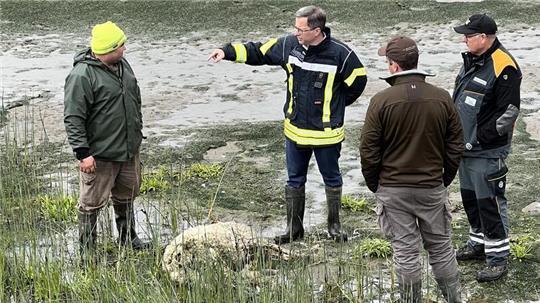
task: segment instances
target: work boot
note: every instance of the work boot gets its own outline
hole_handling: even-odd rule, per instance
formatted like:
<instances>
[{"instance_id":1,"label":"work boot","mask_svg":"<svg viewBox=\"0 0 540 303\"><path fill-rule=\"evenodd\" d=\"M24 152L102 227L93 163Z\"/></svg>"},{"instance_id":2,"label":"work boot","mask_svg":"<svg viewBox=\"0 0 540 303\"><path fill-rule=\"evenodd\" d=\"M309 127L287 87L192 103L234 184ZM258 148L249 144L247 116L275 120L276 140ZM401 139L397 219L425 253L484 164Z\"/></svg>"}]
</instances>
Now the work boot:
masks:
<instances>
[{"instance_id":1,"label":"work boot","mask_svg":"<svg viewBox=\"0 0 540 303\"><path fill-rule=\"evenodd\" d=\"M303 238L304 236L303 222L305 205L305 187L295 188L286 185L285 190L285 198L287 206L287 226L285 234L274 237L275 244L283 244L298 240Z\"/></svg>"},{"instance_id":2,"label":"work boot","mask_svg":"<svg viewBox=\"0 0 540 303\"><path fill-rule=\"evenodd\" d=\"M507 263L502 265L496 266L492 266L488 265L483 269L478 272L477 273L476 280L479 282L487 282L494 281L499 279L507 273L508 269Z\"/></svg>"},{"instance_id":3,"label":"work boot","mask_svg":"<svg viewBox=\"0 0 540 303\"><path fill-rule=\"evenodd\" d=\"M403 303L418 303L422 302L422 294L421 287L422 289L422 284L421 279L420 281L413 283L398 283L398 287L400 292L400 302Z\"/></svg>"},{"instance_id":4,"label":"work boot","mask_svg":"<svg viewBox=\"0 0 540 303\"><path fill-rule=\"evenodd\" d=\"M462 303L461 296L461 287L459 279L459 275L457 272L455 275L449 278L436 278L438 286L444 297L448 303Z\"/></svg>"},{"instance_id":5,"label":"work boot","mask_svg":"<svg viewBox=\"0 0 540 303\"><path fill-rule=\"evenodd\" d=\"M119 236L118 241L120 244L125 246L129 245L132 249L136 250L151 249L153 245L149 242L144 242L139 239L136 233L135 226L135 218L134 214L133 203L118 203L113 205L115 213L115 219L118 232Z\"/></svg>"},{"instance_id":6,"label":"work boot","mask_svg":"<svg viewBox=\"0 0 540 303\"><path fill-rule=\"evenodd\" d=\"M97 223L98 211L89 212L85 212L79 211L78 215L79 235L79 250L81 261L81 265L85 267L90 264L96 263L95 262L97 230Z\"/></svg>"},{"instance_id":7,"label":"work boot","mask_svg":"<svg viewBox=\"0 0 540 303\"><path fill-rule=\"evenodd\" d=\"M460 248L456 253L456 258L458 261L473 260L485 260L486 258L483 245L479 246L471 247L467 244L465 246Z\"/></svg>"},{"instance_id":8,"label":"work boot","mask_svg":"<svg viewBox=\"0 0 540 303\"><path fill-rule=\"evenodd\" d=\"M339 212L341 205L342 187L332 187L326 186L325 189L327 201L328 213L327 224L328 222L328 232L331 238L338 242L343 242L347 241L347 233L341 232L341 228L339 216Z\"/></svg>"}]
</instances>

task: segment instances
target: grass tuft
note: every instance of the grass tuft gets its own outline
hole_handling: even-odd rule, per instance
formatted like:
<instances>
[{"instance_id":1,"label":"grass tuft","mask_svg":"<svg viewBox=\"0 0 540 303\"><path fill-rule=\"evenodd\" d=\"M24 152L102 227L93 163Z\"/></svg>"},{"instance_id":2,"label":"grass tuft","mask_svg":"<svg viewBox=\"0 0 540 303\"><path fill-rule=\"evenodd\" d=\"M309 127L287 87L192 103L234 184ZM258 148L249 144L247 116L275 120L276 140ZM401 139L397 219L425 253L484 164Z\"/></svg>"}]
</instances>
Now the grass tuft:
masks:
<instances>
[{"instance_id":1,"label":"grass tuft","mask_svg":"<svg viewBox=\"0 0 540 303\"><path fill-rule=\"evenodd\" d=\"M359 245L354 248L353 253L353 257L357 259L364 257L387 258L392 254L392 250L390 242L388 240L377 238L369 238L363 240Z\"/></svg>"},{"instance_id":2,"label":"grass tuft","mask_svg":"<svg viewBox=\"0 0 540 303\"><path fill-rule=\"evenodd\" d=\"M349 210L353 212L368 212L373 211L371 210L369 201L365 198L363 197L359 197L351 195L344 195L342 198L342 207Z\"/></svg>"},{"instance_id":3,"label":"grass tuft","mask_svg":"<svg viewBox=\"0 0 540 303\"><path fill-rule=\"evenodd\" d=\"M189 169L185 170L183 174L186 179L190 180L196 179L200 179L205 181L219 177L223 171L223 166L219 164L208 163L204 163L200 162L201 163L195 163L191 165Z\"/></svg>"},{"instance_id":4,"label":"grass tuft","mask_svg":"<svg viewBox=\"0 0 540 303\"><path fill-rule=\"evenodd\" d=\"M512 258L520 262L521 262L525 259L529 258L533 256L531 252L532 252L535 241L534 237L529 234L518 237L517 239L511 241L510 246L510 251Z\"/></svg>"},{"instance_id":5,"label":"grass tuft","mask_svg":"<svg viewBox=\"0 0 540 303\"><path fill-rule=\"evenodd\" d=\"M141 193L145 193L157 191L163 191L167 190L171 188L171 184L168 180L170 174L165 167L160 167L157 171L144 174L142 178L142 182L140 190Z\"/></svg>"},{"instance_id":6,"label":"grass tuft","mask_svg":"<svg viewBox=\"0 0 540 303\"><path fill-rule=\"evenodd\" d=\"M40 207L42 214L44 217L57 222L76 222L76 212L77 196L71 196L65 195L61 195L38 195L35 200Z\"/></svg>"}]
</instances>

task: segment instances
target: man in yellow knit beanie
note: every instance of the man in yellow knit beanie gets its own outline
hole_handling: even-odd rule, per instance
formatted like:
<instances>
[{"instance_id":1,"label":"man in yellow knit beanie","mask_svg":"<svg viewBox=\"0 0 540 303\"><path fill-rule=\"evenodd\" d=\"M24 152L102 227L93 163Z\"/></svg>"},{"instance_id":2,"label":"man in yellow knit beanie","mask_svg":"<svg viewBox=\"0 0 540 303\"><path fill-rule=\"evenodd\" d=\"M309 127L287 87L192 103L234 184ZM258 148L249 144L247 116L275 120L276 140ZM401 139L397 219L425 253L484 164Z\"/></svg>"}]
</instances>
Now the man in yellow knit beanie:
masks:
<instances>
[{"instance_id":1,"label":"man in yellow knit beanie","mask_svg":"<svg viewBox=\"0 0 540 303\"><path fill-rule=\"evenodd\" d=\"M119 244L129 246L135 249L151 248L150 243L144 243L138 237L135 230L135 218L133 202L139 192L141 181L141 169L139 157L139 150L142 139L142 130L141 95L134 73L123 54L125 50L126 35L115 23L109 21L93 27L90 47L79 52L74 59L74 67L66 79L64 102L64 122L69 142L79 163L80 177L80 193L78 208L80 254L84 264L95 261L94 255L96 248L96 228L98 212L108 204L110 196L115 213L115 218L119 236Z\"/></svg>"},{"instance_id":2,"label":"man in yellow knit beanie","mask_svg":"<svg viewBox=\"0 0 540 303\"><path fill-rule=\"evenodd\" d=\"M114 23L108 20L106 23L99 24L94 27L92 31L91 48L93 53L97 55L101 55L106 54L112 52L122 46L126 42L127 38L122 30Z\"/></svg>"}]
</instances>

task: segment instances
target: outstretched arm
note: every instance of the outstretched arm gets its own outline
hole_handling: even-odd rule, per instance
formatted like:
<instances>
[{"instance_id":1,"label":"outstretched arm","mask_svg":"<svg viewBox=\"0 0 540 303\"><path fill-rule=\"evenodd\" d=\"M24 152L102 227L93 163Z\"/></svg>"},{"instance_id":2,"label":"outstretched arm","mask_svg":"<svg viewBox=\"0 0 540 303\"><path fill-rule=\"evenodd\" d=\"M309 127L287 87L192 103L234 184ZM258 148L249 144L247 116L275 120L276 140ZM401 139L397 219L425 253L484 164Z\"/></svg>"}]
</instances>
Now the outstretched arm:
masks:
<instances>
[{"instance_id":1,"label":"outstretched arm","mask_svg":"<svg viewBox=\"0 0 540 303\"><path fill-rule=\"evenodd\" d=\"M259 42L237 43L230 43L223 46L222 48L213 50L210 54L208 60L217 63L224 60L234 61L238 63L244 63L250 65L282 65L286 59L284 57L287 37L283 37L278 39L271 39L264 43Z\"/></svg>"}]
</instances>

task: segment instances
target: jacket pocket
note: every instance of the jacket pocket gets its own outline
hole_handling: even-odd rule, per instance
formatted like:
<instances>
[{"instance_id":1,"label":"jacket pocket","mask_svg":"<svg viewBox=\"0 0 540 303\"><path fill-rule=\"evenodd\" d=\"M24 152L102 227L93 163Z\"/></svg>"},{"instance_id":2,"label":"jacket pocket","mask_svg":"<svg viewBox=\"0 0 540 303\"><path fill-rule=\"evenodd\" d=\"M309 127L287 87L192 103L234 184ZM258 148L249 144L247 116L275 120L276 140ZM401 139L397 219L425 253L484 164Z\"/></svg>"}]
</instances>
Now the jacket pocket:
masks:
<instances>
[{"instance_id":1,"label":"jacket pocket","mask_svg":"<svg viewBox=\"0 0 540 303\"><path fill-rule=\"evenodd\" d=\"M325 94L325 90L327 74L322 72L314 72L311 83L311 91L308 102L309 103L310 111L309 110L310 115L309 119L310 119L313 126L317 129L323 129L324 127L323 123L322 123Z\"/></svg>"},{"instance_id":2,"label":"jacket pocket","mask_svg":"<svg viewBox=\"0 0 540 303\"><path fill-rule=\"evenodd\" d=\"M465 148L470 151L476 145L478 145L477 134L477 115L479 111L484 95L470 91L464 91L457 103L457 107L460 113L461 122L462 122L464 136L464 140L466 144Z\"/></svg>"}]
</instances>

